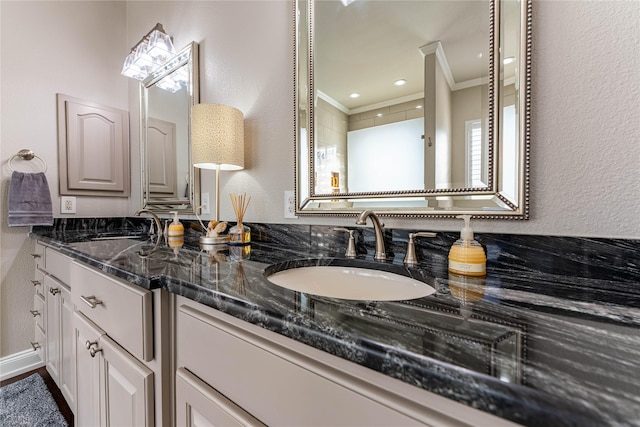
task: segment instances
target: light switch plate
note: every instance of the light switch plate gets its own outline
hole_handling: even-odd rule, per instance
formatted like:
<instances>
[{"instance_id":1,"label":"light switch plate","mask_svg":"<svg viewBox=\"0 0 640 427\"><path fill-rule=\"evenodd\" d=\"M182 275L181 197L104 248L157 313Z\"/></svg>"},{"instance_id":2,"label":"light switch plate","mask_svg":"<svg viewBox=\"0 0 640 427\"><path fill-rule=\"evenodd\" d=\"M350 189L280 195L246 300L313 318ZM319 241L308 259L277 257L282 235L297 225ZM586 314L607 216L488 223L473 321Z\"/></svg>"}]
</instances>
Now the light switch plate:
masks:
<instances>
[{"instance_id":1,"label":"light switch plate","mask_svg":"<svg viewBox=\"0 0 640 427\"><path fill-rule=\"evenodd\" d=\"M76 197L70 196L62 196L61 199L61 213L64 214L75 214L76 212Z\"/></svg>"}]
</instances>

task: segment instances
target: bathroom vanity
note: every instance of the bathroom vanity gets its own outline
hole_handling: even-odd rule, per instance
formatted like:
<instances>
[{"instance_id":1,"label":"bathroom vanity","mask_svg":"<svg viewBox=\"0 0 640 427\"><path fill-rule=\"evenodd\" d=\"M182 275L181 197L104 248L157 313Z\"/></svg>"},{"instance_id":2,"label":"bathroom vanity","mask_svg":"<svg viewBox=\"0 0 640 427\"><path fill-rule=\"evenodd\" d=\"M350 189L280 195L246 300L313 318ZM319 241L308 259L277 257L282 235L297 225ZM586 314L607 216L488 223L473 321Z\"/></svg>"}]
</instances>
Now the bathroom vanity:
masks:
<instances>
[{"instance_id":1,"label":"bathroom vanity","mask_svg":"<svg viewBox=\"0 0 640 427\"><path fill-rule=\"evenodd\" d=\"M50 228L35 228L37 275L52 276L48 260L63 259L69 267L68 284L72 322L60 335L72 332L74 360L69 369L75 379L75 401L67 396L79 424L130 425L288 425L638 425L640 382L635 375L640 367L640 298L636 242L521 236L477 236L488 250L488 277L478 281L447 275L445 249L454 236L443 232L437 239L425 239L418 248L419 266L408 268L401 263L408 232L394 229L387 262L373 261L372 230L358 230L358 258L345 259L346 237L329 227L252 224L252 246L200 250L196 241L174 252L164 244L149 256L143 256L153 244L145 235L139 239L93 240L101 231L85 224L58 224ZM407 302L354 301L315 296L279 287L265 279L265 270L313 264L326 265L334 262L375 269L382 265L399 270L437 289L434 294ZM50 321L45 324L45 353L58 344L49 340ZM128 218L111 223L128 228ZM563 248L563 256L548 248Z\"/></svg>"}]
</instances>

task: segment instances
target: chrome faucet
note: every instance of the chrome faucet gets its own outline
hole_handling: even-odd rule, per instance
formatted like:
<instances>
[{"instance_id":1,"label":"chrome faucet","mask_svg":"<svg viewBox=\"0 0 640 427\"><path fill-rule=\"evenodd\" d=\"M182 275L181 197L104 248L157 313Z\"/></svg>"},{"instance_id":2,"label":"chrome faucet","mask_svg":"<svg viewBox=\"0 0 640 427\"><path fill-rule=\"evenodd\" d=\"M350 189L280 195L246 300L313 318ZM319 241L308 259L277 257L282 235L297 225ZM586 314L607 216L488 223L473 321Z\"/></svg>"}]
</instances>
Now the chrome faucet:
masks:
<instances>
[{"instance_id":1,"label":"chrome faucet","mask_svg":"<svg viewBox=\"0 0 640 427\"><path fill-rule=\"evenodd\" d=\"M370 218L374 228L376 243L376 247L374 255L374 260L386 260L386 253L383 234L382 229L385 226L380 221L377 215L371 210L366 210L361 213L356 221L357 225L366 225L366 219Z\"/></svg>"},{"instance_id":2,"label":"chrome faucet","mask_svg":"<svg viewBox=\"0 0 640 427\"><path fill-rule=\"evenodd\" d=\"M158 234L156 237L155 246L149 251L147 251L143 248L137 252L140 257L145 258L150 256L159 249L161 240L162 232L161 233L162 227L160 218L153 212L149 210L145 209L139 209L133 216L140 216L141 213L146 213L150 214L153 218L156 224L158 230Z\"/></svg>"}]
</instances>

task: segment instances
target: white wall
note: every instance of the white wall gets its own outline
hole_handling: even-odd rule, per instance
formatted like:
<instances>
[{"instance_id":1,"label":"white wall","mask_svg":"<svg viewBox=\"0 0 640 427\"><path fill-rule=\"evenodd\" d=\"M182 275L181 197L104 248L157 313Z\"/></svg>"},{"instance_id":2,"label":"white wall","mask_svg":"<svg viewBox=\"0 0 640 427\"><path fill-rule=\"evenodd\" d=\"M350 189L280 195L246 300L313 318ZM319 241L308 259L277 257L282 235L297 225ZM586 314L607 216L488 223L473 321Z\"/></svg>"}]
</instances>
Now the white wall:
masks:
<instances>
[{"instance_id":1,"label":"white wall","mask_svg":"<svg viewBox=\"0 0 640 427\"><path fill-rule=\"evenodd\" d=\"M33 246L24 228L8 229L4 218L9 175L6 163L20 148L30 147L49 162L48 177L56 208L58 203L55 93L59 92L130 110L132 169L132 199L78 198L78 216L129 216L139 207L138 82L119 76L120 68L129 48L158 21L173 36L178 49L195 39L200 45L201 101L227 103L242 110L246 116L246 170L222 173L222 219L234 219L227 193L245 191L253 197L245 220L275 223L287 222L352 225L353 219L307 218L286 221L283 217L283 190L293 189L293 31L293 16L290 1L78 2L17 2L0 1L1 29L1 133L0 156L2 175L1 294L0 356L25 350L32 335L31 319L27 315L33 292L24 282L33 276L29 254ZM640 122L640 3L633 1L568 1L534 0L533 90L532 101L531 221L478 221L474 226L475 231L511 233L640 238L640 195L638 190ZM387 226L436 230L460 229L458 221L428 220L385 220ZM213 175L204 176L211 188Z\"/></svg>"},{"instance_id":2,"label":"white wall","mask_svg":"<svg viewBox=\"0 0 640 427\"><path fill-rule=\"evenodd\" d=\"M640 5L634 1L565 1L535 0L534 4L531 190L531 221L478 221L474 227L477 231L534 234L640 238L639 201L637 188L640 159L634 141L640 140L640 112L638 67L640 27ZM130 43L157 21L162 22L180 47L192 39L201 43L201 101L229 103L245 112L247 131L247 170L223 174L222 179L222 219L234 220L227 193L247 191L253 197L245 219L252 221L351 225L351 219L311 218L285 220L282 213L283 191L293 188L292 130L292 18L289 1L204 2L147 2L130 2L128 10ZM387 226L438 230L460 229L458 222L428 220L386 220ZM132 112L137 99L130 97ZM213 176L206 179L211 187Z\"/></svg>"},{"instance_id":3,"label":"white wall","mask_svg":"<svg viewBox=\"0 0 640 427\"><path fill-rule=\"evenodd\" d=\"M29 254L33 252L33 241L28 238L29 227L8 228L6 220L6 207L10 173L6 162L22 148L30 148L48 164L47 174L55 216L59 216L56 100L56 92L128 110L126 79L119 76L122 63L122 52L127 50L126 31L126 4L117 2L15 2L3 0L0 4L1 16L0 42L1 46L1 138L0 151L2 186L0 209L2 213L0 248L1 253L0 320L0 357L30 348L29 341L33 339L33 319L29 311L33 303L33 263ZM127 215L130 211L128 198L88 198L78 198L77 211L79 216ZM16 161L13 165L20 171L40 171L37 161L20 163Z\"/></svg>"}]
</instances>

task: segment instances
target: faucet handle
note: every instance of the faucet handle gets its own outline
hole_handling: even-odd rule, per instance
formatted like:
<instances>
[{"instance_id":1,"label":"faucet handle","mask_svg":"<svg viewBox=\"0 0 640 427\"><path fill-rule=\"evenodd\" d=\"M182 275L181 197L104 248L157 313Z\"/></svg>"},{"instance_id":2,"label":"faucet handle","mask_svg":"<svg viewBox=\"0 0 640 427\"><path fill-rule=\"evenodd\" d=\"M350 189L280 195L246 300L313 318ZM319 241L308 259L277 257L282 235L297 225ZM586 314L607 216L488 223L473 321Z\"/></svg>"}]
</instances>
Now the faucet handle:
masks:
<instances>
[{"instance_id":1,"label":"faucet handle","mask_svg":"<svg viewBox=\"0 0 640 427\"><path fill-rule=\"evenodd\" d=\"M154 227L155 221L153 218L150 218L150 222L148 235L153 236L155 235L155 231Z\"/></svg>"},{"instance_id":2,"label":"faucet handle","mask_svg":"<svg viewBox=\"0 0 640 427\"><path fill-rule=\"evenodd\" d=\"M418 260L416 255L415 248L414 237L436 237L438 234L431 232L417 232L415 233L409 233L409 240L406 253L404 260L405 265L414 266L418 264Z\"/></svg>"},{"instance_id":3,"label":"faucet handle","mask_svg":"<svg viewBox=\"0 0 640 427\"><path fill-rule=\"evenodd\" d=\"M349 233L349 239L347 247L345 254L345 257L354 258L358 255L357 254L355 247L355 242L354 231L356 230L352 230L345 228L341 227L337 227L332 230L336 231L340 231Z\"/></svg>"}]
</instances>

